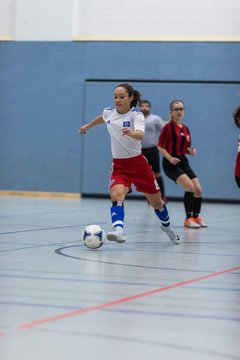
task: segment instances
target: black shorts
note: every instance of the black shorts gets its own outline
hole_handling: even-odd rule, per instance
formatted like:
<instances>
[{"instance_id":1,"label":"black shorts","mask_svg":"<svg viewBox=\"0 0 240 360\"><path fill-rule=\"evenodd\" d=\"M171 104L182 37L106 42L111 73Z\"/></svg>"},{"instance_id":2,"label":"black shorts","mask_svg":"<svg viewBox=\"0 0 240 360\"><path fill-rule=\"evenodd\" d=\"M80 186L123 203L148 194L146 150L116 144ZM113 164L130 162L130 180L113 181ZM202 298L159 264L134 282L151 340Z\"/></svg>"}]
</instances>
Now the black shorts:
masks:
<instances>
[{"instance_id":1,"label":"black shorts","mask_svg":"<svg viewBox=\"0 0 240 360\"><path fill-rule=\"evenodd\" d=\"M235 179L238 186L240 189L240 177L235 175Z\"/></svg>"},{"instance_id":2,"label":"black shorts","mask_svg":"<svg viewBox=\"0 0 240 360\"><path fill-rule=\"evenodd\" d=\"M149 148L142 148L142 154L145 156L152 168L152 170L155 174L160 172L160 159L159 152L157 148L158 147L153 147Z\"/></svg>"},{"instance_id":3,"label":"black shorts","mask_svg":"<svg viewBox=\"0 0 240 360\"><path fill-rule=\"evenodd\" d=\"M176 182L177 178L182 175L185 174L191 179L193 179L197 177L196 175L189 165L189 162L186 156L184 155L180 156L176 156L182 161L175 165L171 164L166 158L163 158L163 168L166 175L171 179Z\"/></svg>"}]
</instances>

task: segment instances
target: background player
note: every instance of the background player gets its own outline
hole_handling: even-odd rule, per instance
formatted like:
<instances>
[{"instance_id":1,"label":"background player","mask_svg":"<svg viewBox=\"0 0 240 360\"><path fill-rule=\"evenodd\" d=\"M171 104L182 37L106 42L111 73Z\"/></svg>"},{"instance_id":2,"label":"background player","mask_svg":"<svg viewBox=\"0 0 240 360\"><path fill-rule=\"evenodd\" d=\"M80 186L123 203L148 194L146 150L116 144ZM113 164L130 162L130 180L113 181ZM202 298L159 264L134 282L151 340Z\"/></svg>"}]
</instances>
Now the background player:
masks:
<instances>
[{"instance_id":1,"label":"background player","mask_svg":"<svg viewBox=\"0 0 240 360\"><path fill-rule=\"evenodd\" d=\"M185 191L184 198L184 205L186 214L186 218L184 222L184 227L193 228L207 227L207 224L203 222L202 218L199 216L201 208L202 198L202 191L200 183L196 175L190 166L186 154L194 156L196 155L196 149L191 147L191 141L190 132L186 125L183 124L183 118L185 114L184 102L181 100L173 100L170 104L171 121L163 127L159 139L158 148L163 157L163 167L164 171L168 177L181 186L182 186Z\"/></svg>"},{"instance_id":2,"label":"background player","mask_svg":"<svg viewBox=\"0 0 240 360\"><path fill-rule=\"evenodd\" d=\"M235 167L235 179L238 186L240 189L240 135L239 133L238 144L238 150ZM240 106L236 108L233 113L233 117L235 122L235 124L240 130Z\"/></svg>"},{"instance_id":3,"label":"background player","mask_svg":"<svg viewBox=\"0 0 240 360\"><path fill-rule=\"evenodd\" d=\"M158 139L161 131L166 122L163 121L160 116L151 113L151 105L150 101L146 100L142 100L139 106L141 111L144 115L145 119L145 132L144 137L142 141L142 153L147 159L152 168L161 191L163 201L166 203L167 199L165 195L165 191L164 182L160 171L160 159L159 152L157 146Z\"/></svg>"}]
</instances>

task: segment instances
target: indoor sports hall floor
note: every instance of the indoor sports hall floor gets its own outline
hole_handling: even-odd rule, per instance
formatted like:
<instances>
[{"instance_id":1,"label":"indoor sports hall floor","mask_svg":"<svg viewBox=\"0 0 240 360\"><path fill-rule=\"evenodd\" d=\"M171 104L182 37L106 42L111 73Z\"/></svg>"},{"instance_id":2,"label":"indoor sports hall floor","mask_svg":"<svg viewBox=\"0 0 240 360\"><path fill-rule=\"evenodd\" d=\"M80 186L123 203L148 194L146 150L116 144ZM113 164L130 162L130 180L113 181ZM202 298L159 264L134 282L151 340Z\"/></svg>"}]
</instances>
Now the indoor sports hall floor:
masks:
<instances>
[{"instance_id":1,"label":"indoor sports hall floor","mask_svg":"<svg viewBox=\"0 0 240 360\"><path fill-rule=\"evenodd\" d=\"M127 200L125 204L127 244L106 243L100 250L88 250L80 241L82 229L88 224L97 223L107 230L111 230L108 199L75 199L2 196L0 200L1 205L0 252L0 360L80 360L124 360L203 360L240 359L240 205L226 204L203 204L202 218L209 224L209 228L195 230L183 228L183 205L179 202L169 202L168 207L172 221L182 240L181 245L173 245L159 229L159 223L154 213L144 200Z\"/></svg>"}]
</instances>

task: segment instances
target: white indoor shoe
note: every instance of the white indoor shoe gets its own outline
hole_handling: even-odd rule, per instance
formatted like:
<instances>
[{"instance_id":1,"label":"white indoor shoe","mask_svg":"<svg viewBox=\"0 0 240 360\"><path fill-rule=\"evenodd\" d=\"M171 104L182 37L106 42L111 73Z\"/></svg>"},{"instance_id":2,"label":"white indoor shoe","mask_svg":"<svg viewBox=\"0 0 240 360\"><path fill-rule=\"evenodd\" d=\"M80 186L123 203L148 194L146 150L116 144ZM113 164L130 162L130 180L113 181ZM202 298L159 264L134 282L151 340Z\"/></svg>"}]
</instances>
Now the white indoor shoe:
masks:
<instances>
[{"instance_id":1,"label":"white indoor shoe","mask_svg":"<svg viewBox=\"0 0 240 360\"><path fill-rule=\"evenodd\" d=\"M117 228L113 231L112 232L108 232L106 236L109 241L114 241L120 243L124 243L126 240L125 236L123 234L123 229L120 227Z\"/></svg>"},{"instance_id":2,"label":"white indoor shoe","mask_svg":"<svg viewBox=\"0 0 240 360\"><path fill-rule=\"evenodd\" d=\"M161 230L166 233L171 241L175 244L180 244L180 239L178 234L169 226L166 227L162 226L161 225Z\"/></svg>"}]
</instances>

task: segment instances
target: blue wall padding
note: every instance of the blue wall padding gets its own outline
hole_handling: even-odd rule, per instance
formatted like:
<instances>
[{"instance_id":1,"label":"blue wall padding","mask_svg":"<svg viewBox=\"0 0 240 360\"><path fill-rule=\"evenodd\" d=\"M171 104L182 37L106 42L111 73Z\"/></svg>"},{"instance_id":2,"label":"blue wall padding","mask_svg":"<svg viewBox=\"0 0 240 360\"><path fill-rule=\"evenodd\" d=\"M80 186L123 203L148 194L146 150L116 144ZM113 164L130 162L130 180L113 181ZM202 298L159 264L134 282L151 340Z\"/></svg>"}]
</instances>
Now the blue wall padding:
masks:
<instances>
[{"instance_id":1,"label":"blue wall padding","mask_svg":"<svg viewBox=\"0 0 240 360\"><path fill-rule=\"evenodd\" d=\"M148 99L152 102L153 110L166 120L169 116L168 103L175 98L182 98L186 105L185 122L190 128L194 145L198 152L196 158L189 159L202 184L204 197L215 199L240 199L240 194L234 180L234 165L236 156L238 131L233 122L232 111L240 102L240 65L240 43L117 42L0 42L0 189L13 190L72 192L107 194L109 172L111 163L110 142L104 125L91 130L86 137L78 135L77 131L80 125L92 119L101 112L104 107L113 105L113 88L120 82L129 81ZM182 190L164 176L167 196L182 196Z\"/></svg>"}]
</instances>

